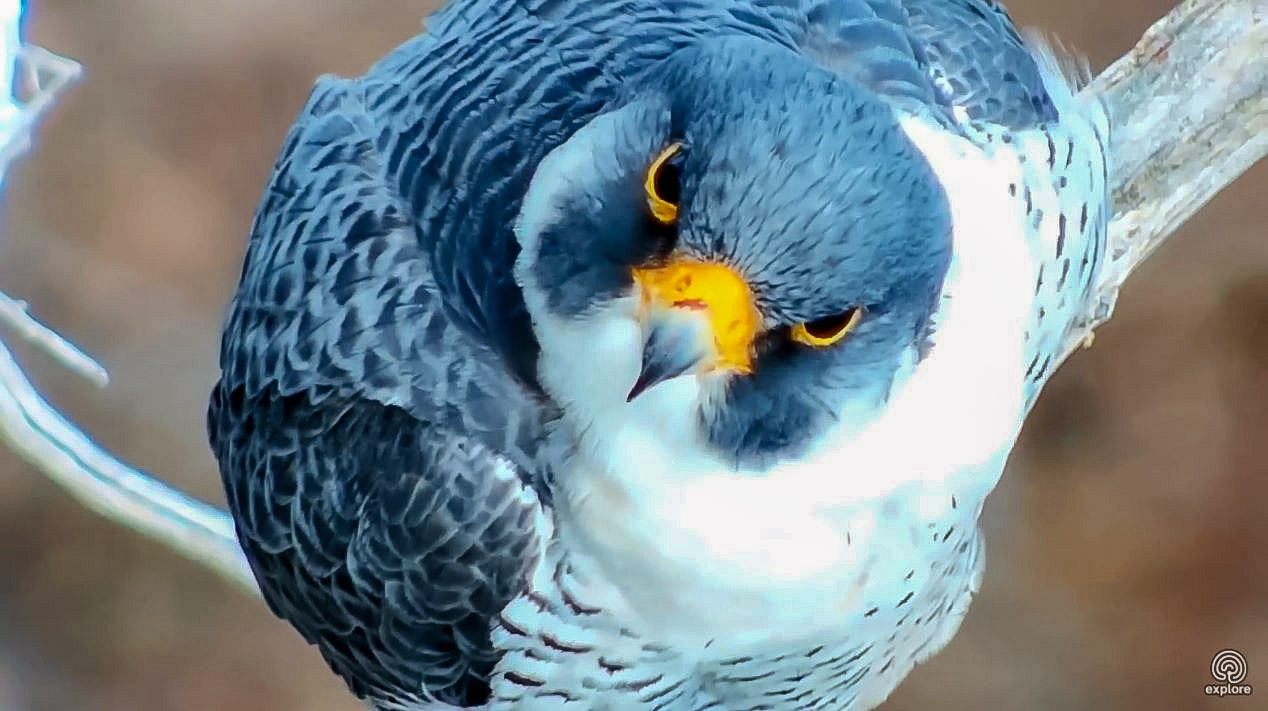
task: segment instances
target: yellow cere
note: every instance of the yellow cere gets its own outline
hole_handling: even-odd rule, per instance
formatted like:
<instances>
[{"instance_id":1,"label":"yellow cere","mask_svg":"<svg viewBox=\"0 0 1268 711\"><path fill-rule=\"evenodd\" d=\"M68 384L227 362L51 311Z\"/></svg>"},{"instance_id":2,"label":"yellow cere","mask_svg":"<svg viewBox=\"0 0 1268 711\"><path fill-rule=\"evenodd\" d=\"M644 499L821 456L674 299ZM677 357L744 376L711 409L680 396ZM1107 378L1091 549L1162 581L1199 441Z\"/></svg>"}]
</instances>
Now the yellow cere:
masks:
<instances>
[{"instance_id":1,"label":"yellow cere","mask_svg":"<svg viewBox=\"0 0 1268 711\"><path fill-rule=\"evenodd\" d=\"M635 270L635 279L642 287L644 296L660 307L705 311L715 339L716 359L713 369L728 370L744 373L752 372L753 343L758 330L759 318L748 284L733 270L721 264L679 260L657 268Z\"/></svg>"},{"instance_id":2,"label":"yellow cere","mask_svg":"<svg viewBox=\"0 0 1268 711\"><path fill-rule=\"evenodd\" d=\"M665 200L657 191L657 182L658 178L667 161L677 154L681 149L681 143L673 143L662 151L655 159L649 168L645 178L645 187L649 208L654 219L663 224L669 225L675 222L678 216L678 207L676 203Z\"/></svg>"}]
</instances>

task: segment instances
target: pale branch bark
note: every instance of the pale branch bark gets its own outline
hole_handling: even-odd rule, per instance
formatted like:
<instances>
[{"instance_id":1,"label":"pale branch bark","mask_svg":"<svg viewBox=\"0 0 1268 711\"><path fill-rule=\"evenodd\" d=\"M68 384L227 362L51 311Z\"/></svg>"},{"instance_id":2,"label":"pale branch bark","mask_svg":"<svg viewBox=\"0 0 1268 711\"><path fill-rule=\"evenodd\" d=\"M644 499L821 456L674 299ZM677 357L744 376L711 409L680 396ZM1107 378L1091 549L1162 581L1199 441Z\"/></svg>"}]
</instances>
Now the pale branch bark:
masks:
<instances>
[{"instance_id":1,"label":"pale branch bark","mask_svg":"<svg viewBox=\"0 0 1268 711\"><path fill-rule=\"evenodd\" d=\"M1268 0L1188 0L1151 28L1132 51L1105 71L1086 90L1106 102L1113 126L1111 160L1115 213L1110 232L1110 258L1099 286L1099 296L1078 332L1072 334L1062 359L1090 339L1091 330L1108 319L1124 279L1173 232L1216 194L1268 152ZM238 547L226 512L191 498L110 456L58 413L39 395L0 341L0 437L27 460L93 508L116 521L151 536L212 569L248 591L256 588ZM0 319L17 323L20 331L51 348L63 360L94 373L93 362L46 329L29 321L23 308L1 301Z\"/></svg>"},{"instance_id":2,"label":"pale branch bark","mask_svg":"<svg viewBox=\"0 0 1268 711\"><path fill-rule=\"evenodd\" d=\"M1059 362L1090 340L1092 330L1110 318L1122 283L1154 250L1218 193L1268 153L1268 0L1187 0L1150 28L1132 50L1100 74L1086 90L1106 103L1111 119L1111 184L1114 206L1107 260L1099 287L1099 299L1083 325L1070 336Z\"/></svg>"},{"instance_id":3,"label":"pale branch bark","mask_svg":"<svg viewBox=\"0 0 1268 711\"><path fill-rule=\"evenodd\" d=\"M104 366L83 351L37 320L27 312L28 304L10 297L0 291L0 322L10 327L20 336L29 342L39 347L64 367L83 376L100 388L109 385L109 376Z\"/></svg>"}]
</instances>

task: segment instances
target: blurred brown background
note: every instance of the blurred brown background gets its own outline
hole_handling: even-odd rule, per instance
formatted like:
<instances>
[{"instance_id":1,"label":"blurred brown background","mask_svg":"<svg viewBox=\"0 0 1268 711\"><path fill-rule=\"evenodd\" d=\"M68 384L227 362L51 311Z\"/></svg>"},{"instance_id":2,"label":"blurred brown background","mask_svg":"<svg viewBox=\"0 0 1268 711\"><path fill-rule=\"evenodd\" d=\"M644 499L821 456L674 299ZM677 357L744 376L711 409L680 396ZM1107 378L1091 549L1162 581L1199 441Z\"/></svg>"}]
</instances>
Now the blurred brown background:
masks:
<instances>
[{"instance_id":1,"label":"blurred brown background","mask_svg":"<svg viewBox=\"0 0 1268 711\"><path fill-rule=\"evenodd\" d=\"M1268 707L1268 415L1268 165L1260 165L1202 212L1131 281L1114 320L1050 385L986 514L990 558L984 587L961 632L948 650L917 670L885 708L891 711L1008 709L1150 711ZM114 375L111 387L97 392L23 348L18 350L48 395L110 450L200 496L219 501L219 481L202 433L205 398L213 378L219 319L236 278L248 223L285 130L320 72L355 73L416 30L431 1L245 0L176 3L159 0L37 0L28 30L33 42L81 60L87 71L40 130L40 148L12 174L0 248L0 289L33 302L36 313L100 357ZM36 472L0 447L0 711L284 711L350 711L358 707L299 637L257 603L168 551L83 509ZM1171 0L1011 0L1017 21L1055 31L1102 68L1172 6ZM1256 695L1248 700L1204 697L1212 654L1228 646L1246 654Z\"/></svg>"}]
</instances>

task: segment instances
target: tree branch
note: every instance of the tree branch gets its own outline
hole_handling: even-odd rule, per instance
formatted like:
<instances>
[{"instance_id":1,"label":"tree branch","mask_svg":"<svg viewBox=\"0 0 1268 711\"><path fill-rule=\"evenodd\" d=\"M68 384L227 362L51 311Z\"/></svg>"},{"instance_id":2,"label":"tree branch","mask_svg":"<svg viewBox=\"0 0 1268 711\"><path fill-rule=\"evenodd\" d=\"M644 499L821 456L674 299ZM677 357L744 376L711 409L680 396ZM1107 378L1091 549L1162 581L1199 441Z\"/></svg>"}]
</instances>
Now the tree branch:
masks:
<instances>
[{"instance_id":1,"label":"tree branch","mask_svg":"<svg viewBox=\"0 0 1268 711\"><path fill-rule=\"evenodd\" d=\"M1122 282L1174 231L1221 190L1268 152L1268 6L1263 0L1188 0L1151 28L1132 51L1105 71L1087 89L1107 104L1113 128L1111 159L1115 216L1111 224L1109 257L1092 311L1068 341L1062 360L1090 338L1092 330L1110 318ZM254 591L256 586L234 539L232 522L224 511L193 499L108 455L38 395L7 349L0 342L0 437L21 455L91 507L115 521L145 533L214 570L243 588ZM0 301L0 321L7 321L81 372L95 373L93 361L32 320L18 302ZM0 179L5 161L4 123L0 121Z\"/></svg>"},{"instance_id":2,"label":"tree branch","mask_svg":"<svg viewBox=\"0 0 1268 711\"><path fill-rule=\"evenodd\" d=\"M232 521L225 511L189 497L148 474L124 464L97 445L41 397L4 343L0 340L0 439L91 509L166 544L249 591L256 592L255 581L238 546ZM77 63L34 46L19 47L17 31L21 5L14 0L0 0L0 185L9 166L31 146L31 134L38 120L50 109L59 93L78 78L81 70ZM107 371L91 357L27 314L27 304L0 293L0 323L98 386L107 385Z\"/></svg>"},{"instance_id":3,"label":"tree branch","mask_svg":"<svg viewBox=\"0 0 1268 711\"><path fill-rule=\"evenodd\" d=\"M1111 173L1114 213L1110 226L1109 256L1099 286L1099 300L1081 328L1071 334L1059 363L1084 343L1090 343L1092 330L1110 319L1120 288L1129 275L1192 215L1268 153L1268 3L1263 0L1188 0L1150 28L1134 48L1104 71L1085 89L1105 102L1111 116Z\"/></svg>"}]
</instances>

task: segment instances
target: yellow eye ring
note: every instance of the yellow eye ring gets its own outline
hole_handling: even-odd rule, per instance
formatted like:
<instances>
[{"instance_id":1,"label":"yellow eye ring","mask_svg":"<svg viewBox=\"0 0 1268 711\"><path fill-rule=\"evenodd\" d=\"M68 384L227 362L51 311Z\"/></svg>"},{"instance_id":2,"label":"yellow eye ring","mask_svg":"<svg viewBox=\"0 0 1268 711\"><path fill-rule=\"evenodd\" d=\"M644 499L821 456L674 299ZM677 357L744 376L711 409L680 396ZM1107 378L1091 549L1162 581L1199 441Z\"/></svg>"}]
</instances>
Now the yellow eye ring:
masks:
<instances>
[{"instance_id":1,"label":"yellow eye ring","mask_svg":"<svg viewBox=\"0 0 1268 711\"><path fill-rule=\"evenodd\" d=\"M791 329L791 338L796 342L816 348L824 348L834 345L839 342L855 328L861 320L863 315L863 308L851 308L843 313L797 324Z\"/></svg>"},{"instance_id":2,"label":"yellow eye ring","mask_svg":"<svg viewBox=\"0 0 1268 711\"><path fill-rule=\"evenodd\" d=\"M677 220L678 214L678 205L675 198L671 200L665 199L658 187L662 172L669 161L681 151L682 147L681 142L674 142L659 153L650 166L645 177L645 188L649 209L653 218L658 222L665 225L673 224Z\"/></svg>"}]
</instances>

